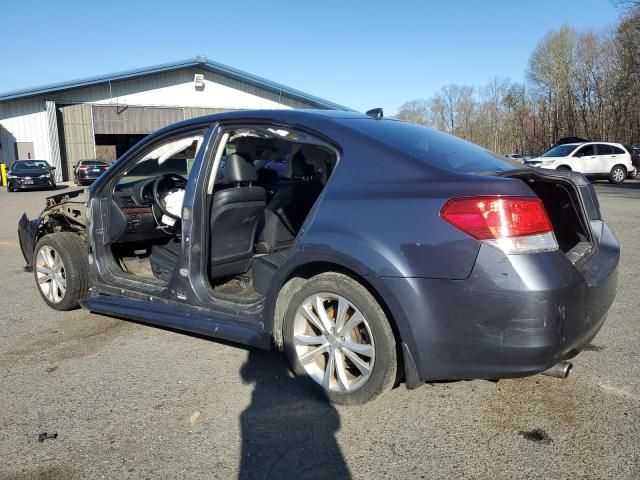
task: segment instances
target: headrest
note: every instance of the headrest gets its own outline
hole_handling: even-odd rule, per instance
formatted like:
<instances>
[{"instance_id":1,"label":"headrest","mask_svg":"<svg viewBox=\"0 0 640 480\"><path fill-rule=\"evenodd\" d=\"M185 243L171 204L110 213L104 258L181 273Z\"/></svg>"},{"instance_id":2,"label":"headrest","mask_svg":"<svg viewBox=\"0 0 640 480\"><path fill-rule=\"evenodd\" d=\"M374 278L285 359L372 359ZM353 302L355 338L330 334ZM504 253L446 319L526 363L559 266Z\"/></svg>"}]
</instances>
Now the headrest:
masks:
<instances>
[{"instance_id":1,"label":"headrest","mask_svg":"<svg viewBox=\"0 0 640 480\"><path fill-rule=\"evenodd\" d=\"M252 182L257 180L257 174L255 168L252 164L249 156L242 153L235 153L227 156L225 167L225 178L230 182Z\"/></svg>"},{"instance_id":2,"label":"headrest","mask_svg":"<svg viewBox=\"0 0 640 480\"><path fill-rule=\"evenodd\" d=\"M279 178L278 173L274 170L270 168L260 168L257 172L258 182L261 184L272 184L277 183Z\"/></svg>"},{"instance_id":3,"label":"headrest","mask_svg":"<svg viewBox=\"0 0 640 480\"><path fill-rule=\"evenodd\" d=\"M306 162L306 158L302 152L298 151L293 156L291 160L291 167L292 177L296 178L303 177L308 177L313 176L315 172L313 166L307 163Z\"/></svg>"}]
</instances>

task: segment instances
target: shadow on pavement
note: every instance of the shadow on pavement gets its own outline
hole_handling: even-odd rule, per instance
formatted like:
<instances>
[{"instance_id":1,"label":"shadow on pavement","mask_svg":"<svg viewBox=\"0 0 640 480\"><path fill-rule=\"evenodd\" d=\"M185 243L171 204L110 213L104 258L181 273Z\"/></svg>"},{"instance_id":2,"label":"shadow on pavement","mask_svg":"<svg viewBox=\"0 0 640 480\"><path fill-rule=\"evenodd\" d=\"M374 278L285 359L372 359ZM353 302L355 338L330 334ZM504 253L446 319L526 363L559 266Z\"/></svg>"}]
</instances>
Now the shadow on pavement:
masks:
<instances>
[{"instance_id":1,"label":"shadow on pavement","mask_svg":"<svg viewBox=\"0 0 640 480\"><path fill-rule=\"evenodd\" d=\"M240 479L291 479L322 478L341 479L350 478L350 474L334 435L340 426L340 418L334 407L318 395L302 381L293 377L290 373L283 355L273 352L251 350L240 372L244 382L254 385L251 404L241 415L241 433L242 437Z\"/></svg>"}]
</instances>

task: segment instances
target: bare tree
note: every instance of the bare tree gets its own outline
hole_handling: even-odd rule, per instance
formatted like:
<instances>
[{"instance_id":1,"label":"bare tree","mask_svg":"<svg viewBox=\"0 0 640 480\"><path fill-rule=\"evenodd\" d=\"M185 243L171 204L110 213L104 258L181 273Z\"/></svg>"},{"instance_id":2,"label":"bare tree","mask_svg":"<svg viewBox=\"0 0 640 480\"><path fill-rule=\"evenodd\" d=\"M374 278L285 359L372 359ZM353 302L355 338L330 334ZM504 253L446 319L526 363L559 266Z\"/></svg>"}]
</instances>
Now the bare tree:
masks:
<instances>
[{"instance_id":1,"label":"bare tree","mask_svg":"<svg viewBox=\"0 0 640 480\"><path fill-rule=\"evenodd\" d=\"M526 154L540 153L565 136L576 136L596 140L605 140L640 144L640 0L624 2L625 13L615 29L600 31L578 31L567 25L546 34L531 53L526 73L527 83L516 83L506 79L493 78L486 85L478 87L452 84L443 87L429 98L407 102L400 107L399 118L434 127L470 140L501 153L516 152Z\"/></svg>"}]
</instances>

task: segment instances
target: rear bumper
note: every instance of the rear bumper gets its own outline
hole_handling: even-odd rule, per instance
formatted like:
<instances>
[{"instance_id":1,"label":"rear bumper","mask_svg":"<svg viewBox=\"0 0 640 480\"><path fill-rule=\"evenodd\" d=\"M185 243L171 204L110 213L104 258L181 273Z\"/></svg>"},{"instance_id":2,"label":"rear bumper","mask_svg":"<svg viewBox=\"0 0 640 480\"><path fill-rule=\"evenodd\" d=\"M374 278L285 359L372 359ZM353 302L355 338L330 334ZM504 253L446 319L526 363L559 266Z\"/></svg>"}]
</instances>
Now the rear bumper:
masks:
<instances>
[{"instance_id":1,"label":"rear bumper","mask_svg":"<svg viewBox=\"0 0 640 480\"><path fill-rule=\"evenodd\" d=\"M80 183L85 184L89 184L96 180L101 174L103 172L97 173L85 173L79 172L77 175L76 180Z\"/></svg>"},{"instance_id":2,"label":"rear bumper","mask_svg":"<svg viewBox=\"0 0 640 480\"><path fill-rule=\"evenodd\" d=\"M384 283L403 307L406 324L399 326L403 341L407 344L420 381L482 378L487 379L522 377L538 373L560 361L577 355L596 335L603 324L615 296L619 255L619 245L605 224L599 221L599 250L575 267L562 252L507 256L487 245L482 246L472 273L467 280L410 279L386 278Z\"/></svg>"}]
</instances>

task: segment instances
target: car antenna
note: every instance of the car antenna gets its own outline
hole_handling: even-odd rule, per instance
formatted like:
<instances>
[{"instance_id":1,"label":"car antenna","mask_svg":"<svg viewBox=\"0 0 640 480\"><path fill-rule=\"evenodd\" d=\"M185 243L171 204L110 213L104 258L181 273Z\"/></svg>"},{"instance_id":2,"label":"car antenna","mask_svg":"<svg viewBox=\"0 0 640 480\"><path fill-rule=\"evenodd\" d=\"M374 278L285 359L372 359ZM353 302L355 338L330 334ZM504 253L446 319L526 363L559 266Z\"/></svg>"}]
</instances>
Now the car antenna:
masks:
<instances>
[{"instance_id":1,"label":"car antenna","mask_svg":"<svg viewBox=\"0 0 640 480\"><path fill-rule=\"evenodd\" d=\"M377 120L379 120L383 118L383 108L376 108L366 111L366 115L371 117Z\"/></svg>"}]
</instances>

